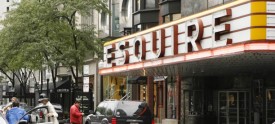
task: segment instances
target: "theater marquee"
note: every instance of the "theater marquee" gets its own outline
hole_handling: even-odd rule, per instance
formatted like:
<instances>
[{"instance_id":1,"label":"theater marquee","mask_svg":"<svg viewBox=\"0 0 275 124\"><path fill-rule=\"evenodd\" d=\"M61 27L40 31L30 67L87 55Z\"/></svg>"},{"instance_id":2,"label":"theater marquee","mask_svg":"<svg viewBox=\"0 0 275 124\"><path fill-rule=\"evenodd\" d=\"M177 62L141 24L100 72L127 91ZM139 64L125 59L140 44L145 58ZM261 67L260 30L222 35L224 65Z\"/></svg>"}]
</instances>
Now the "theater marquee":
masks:
<instances>
[{"instance_id":1,"label":"theater marquee","mask_svg":"<svg viewBox=\"0 0 275 124\"><path fill-rule=\"evenodd\" d=\"M106 74L115 72L126 71L154 66L159 66L171 63L188 61L207 57L211 57L238 52L242 52L248 50L269 50L275 50L275 44L271 43L275 41L275 2L259 1L239 0L195 15L194 15L169 23L165 24L131 35L120 38L109 42L104 45L104 67L100 70L100 74Z\"/></svg>"}]
</instances>

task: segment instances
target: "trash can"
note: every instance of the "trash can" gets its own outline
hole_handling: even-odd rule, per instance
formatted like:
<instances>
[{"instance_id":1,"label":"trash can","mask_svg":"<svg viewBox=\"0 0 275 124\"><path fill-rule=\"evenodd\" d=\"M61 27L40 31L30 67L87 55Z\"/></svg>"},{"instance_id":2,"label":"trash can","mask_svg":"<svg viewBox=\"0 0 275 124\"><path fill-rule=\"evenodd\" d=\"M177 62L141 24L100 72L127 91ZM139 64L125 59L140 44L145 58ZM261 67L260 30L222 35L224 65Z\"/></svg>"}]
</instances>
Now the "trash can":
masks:
<instances>
[{"instance_id":1,"label":"trash can","mask_svg":"<svg viewBox=\"0 0 275 124\"><path fill-rule=\"evenodd\" d=\"M174 119L163 119L162 122L162 124L178 124L178 120Z\"/></svg>"}]
</instances>

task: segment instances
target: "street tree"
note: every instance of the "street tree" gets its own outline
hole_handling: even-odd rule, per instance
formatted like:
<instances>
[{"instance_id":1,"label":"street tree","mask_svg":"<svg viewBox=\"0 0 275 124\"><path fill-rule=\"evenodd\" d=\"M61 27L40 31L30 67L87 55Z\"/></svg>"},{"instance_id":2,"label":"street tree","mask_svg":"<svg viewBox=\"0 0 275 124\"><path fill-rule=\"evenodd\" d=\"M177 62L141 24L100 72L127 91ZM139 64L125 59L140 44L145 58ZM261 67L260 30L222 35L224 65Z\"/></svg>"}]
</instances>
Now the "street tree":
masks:
<instances>
[{"instance_id":1,"label":"street tree","mask_svg":"<svg viewBox=\"0 0 275 124\"><path fill-rule=\"evenodd\" d=\"M7 18L0 23L5 26L0 32L0 71L8 76L11 81L15 81L9 75L9 73L16 74L23 74L24 82L34 70L41 70L46 65L50 68L54 85L54 89L56 89L56 80L57 68L61 64L70 68L77 85L78 81L79 67L81 67L86 56L101 55L102 43L97 37L97 33L94 29L93 25L78 24L77 14L84 16L91 16L91 10L96 10L100 12L109 12L105 1L99 0L76 0L72 1L62 0L22 0L20 4L14 4L18 8L9 12ZM19 71L24 68L24 73ZM20 78L20 76L16 76L15 77ZM28 71L31 73L26 73Z\"/></svg>"}]
</instances>

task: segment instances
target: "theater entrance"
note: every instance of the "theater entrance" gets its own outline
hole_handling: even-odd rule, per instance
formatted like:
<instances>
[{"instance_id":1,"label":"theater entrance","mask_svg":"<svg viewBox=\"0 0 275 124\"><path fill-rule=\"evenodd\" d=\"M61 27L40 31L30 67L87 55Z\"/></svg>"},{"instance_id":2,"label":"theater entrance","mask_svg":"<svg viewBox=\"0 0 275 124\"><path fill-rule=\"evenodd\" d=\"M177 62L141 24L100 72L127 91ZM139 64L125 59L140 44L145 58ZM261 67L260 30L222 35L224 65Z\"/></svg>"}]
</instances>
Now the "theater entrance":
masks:
<instances>
[{"instance_id":1,"label":"theater entrance","mask_svg":"<svg viewBox=\"0 0 275 124\"><path fill-rule=\"evenodd\" d=\"M249 99L249 93L246 91L219 91L218 94L218 124L248 124L249 122Z\"/></svg>"}]
</instances>

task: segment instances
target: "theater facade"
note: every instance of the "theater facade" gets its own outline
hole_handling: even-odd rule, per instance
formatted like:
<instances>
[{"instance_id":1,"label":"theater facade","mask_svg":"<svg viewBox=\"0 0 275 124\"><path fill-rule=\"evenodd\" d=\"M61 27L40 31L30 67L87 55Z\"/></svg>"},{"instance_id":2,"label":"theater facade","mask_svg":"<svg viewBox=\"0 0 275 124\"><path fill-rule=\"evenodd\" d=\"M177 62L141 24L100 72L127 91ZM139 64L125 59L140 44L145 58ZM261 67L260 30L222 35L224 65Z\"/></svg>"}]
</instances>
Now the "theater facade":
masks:
<instances>
[{"instance_id":1,"label":"theater facade","mask_svg":"<svg viewBox=\"0 0 275 124\"><path fill-rule=\"evenodd\" d=\"M99 72L103 77L103 94L108 98L115 98L119 99L130 92L130 98L134 100L143 100L147 102L154 113L156 120L160 122L161 120L166 118L177 119L180 124L270 124L275 121L275 1L255 0L238 0L221 6L168 23L163 24L146 30L111 41L104 44L104 63Z\"/></svg>"}]
</instances>

